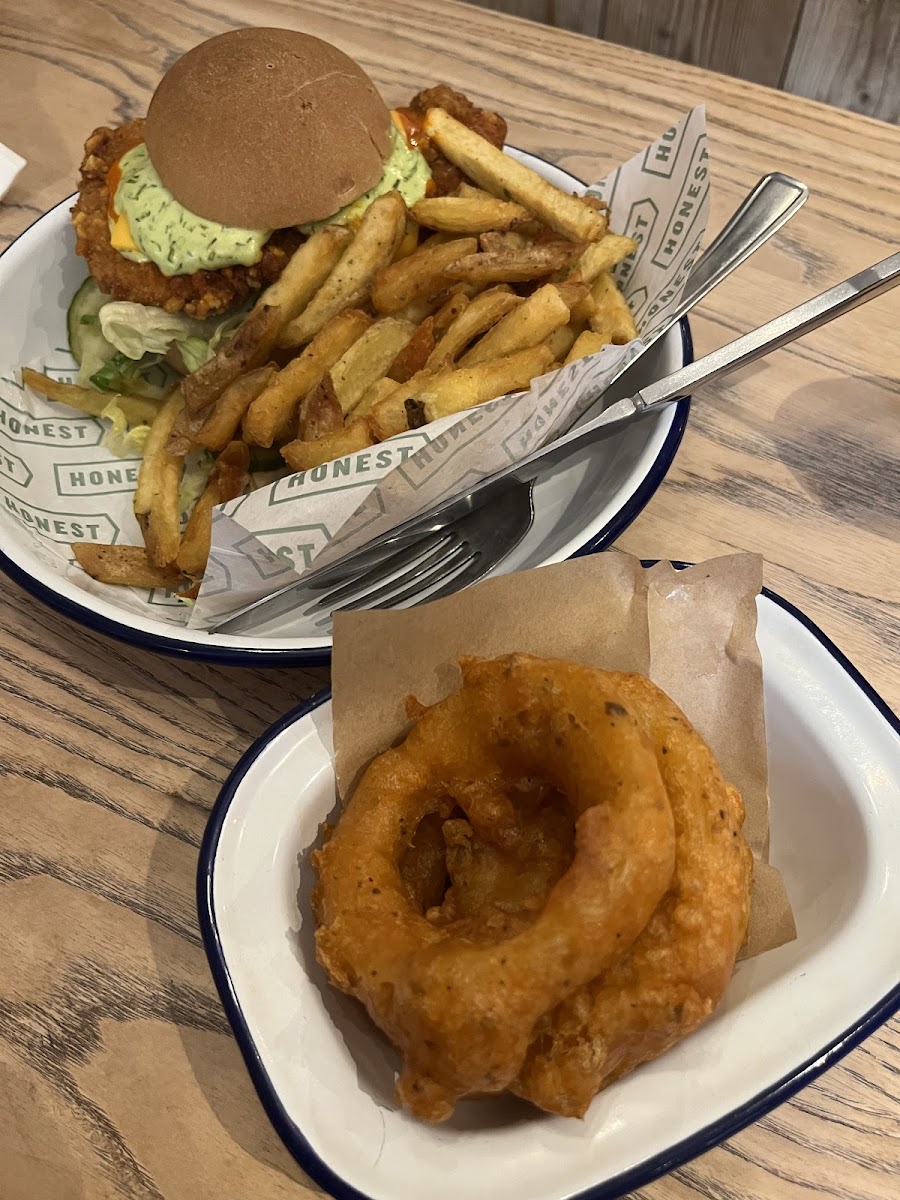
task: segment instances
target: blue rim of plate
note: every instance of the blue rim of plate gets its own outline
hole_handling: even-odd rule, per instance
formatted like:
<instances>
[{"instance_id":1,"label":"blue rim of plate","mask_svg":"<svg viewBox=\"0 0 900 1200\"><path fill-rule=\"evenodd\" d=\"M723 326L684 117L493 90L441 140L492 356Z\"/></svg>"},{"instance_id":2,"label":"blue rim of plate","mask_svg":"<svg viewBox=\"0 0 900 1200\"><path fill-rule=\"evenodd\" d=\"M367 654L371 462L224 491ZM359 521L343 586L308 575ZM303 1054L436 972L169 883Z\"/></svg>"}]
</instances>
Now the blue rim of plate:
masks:
<instances>
[{"instance_id":1,"label":"blue rim of plate","mask_svg":"<svg viewBox=\"0 0 900 1200\"><path fill-rule=\"evenodd\" d=\"M274 739L298 720L330 700L330 689L324 689L286 714L272 726L244 753L224 784L211 813L200 849L196 882L199 925L210 968L228 1020L260 1100L276 1132L305 1173L336 1200L373 1200L346 1182L317 1155L284 1108L257 1051L232 984L218 932L213 897L215 860L219 839L230 805L250 767ZM569 1196L565 1200L614 1200L643 1187L720 1144L782 1104L838 1062L900 1010L900 981L853 1025L808 1060L756 1097L675 1145L611 1179ZM814 622L790 602L765 587L760 593L785 611L811 633L863 693L900 739L900 719L847 657ZM675 561L674 566L679 570L690 564Z\"/></svg>"},{"instance_id":2,"label":"blue rim of plate","mask_svg":"<svg viewBox=\"0 0 900 1200\"><path fill-rule=\"evenodd\" d=\"M60 594L35 578L0 549L0 571L33 596L55 611L96 632L135 647L171 656L228 666L272 667L328 665L331 658L331 649L268 649L264 647L233 647L187 642L133 628L126 623L97 613L87 605ZM687 396L675 404L672 424L650 470L633 495L603 528L569 557L578 557L605 549L613 543L636 518L659 488L673 462L687 426L691 397ZM688 319L684 316L679 323L682 346L682 364L686 366L694 361L693 341ZM32 222L0 254L0 258L23 238L59 205L55 205ZM577 177L566 171L573 179L583 184Z\"/></svg>"}]
</instances>

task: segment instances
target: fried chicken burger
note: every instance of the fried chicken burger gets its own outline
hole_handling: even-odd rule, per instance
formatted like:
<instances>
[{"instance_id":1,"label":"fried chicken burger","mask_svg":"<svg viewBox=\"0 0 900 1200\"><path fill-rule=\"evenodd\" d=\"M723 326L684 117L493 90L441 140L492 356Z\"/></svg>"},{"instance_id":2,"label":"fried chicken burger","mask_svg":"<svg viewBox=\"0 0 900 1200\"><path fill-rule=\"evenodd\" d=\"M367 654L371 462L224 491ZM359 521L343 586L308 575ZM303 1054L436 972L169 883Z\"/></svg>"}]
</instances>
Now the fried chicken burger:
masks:
<instances>
[{"instance_id":1,"label":"fried chicken burger","mask_svg":"<svg viewBox=\"0 0 900 1200\"><path fill-rule=\"evenodd\" d=\"M221 34L191 49L162 77L145 116L115 129L97 128L86 141L78 199L72 211L77 253L86 259L91 278L70 309L70 342L84 381L109 390L136 387L131 364L177 349L187 370L195 369L210 352L227 319L250 303L254 293L275 280L302 239L321 224L356 224L374 198L395 188L410 206L425 195L446 192L458 184L456 169L427 144L418 123L428 106L439 104L501 146L507 129L501 117L483 112L446 85L420 93L407 108L390 112L367 74L343 52L318 38L291 30L248 27Z\"/></svg>"}]
</instances>

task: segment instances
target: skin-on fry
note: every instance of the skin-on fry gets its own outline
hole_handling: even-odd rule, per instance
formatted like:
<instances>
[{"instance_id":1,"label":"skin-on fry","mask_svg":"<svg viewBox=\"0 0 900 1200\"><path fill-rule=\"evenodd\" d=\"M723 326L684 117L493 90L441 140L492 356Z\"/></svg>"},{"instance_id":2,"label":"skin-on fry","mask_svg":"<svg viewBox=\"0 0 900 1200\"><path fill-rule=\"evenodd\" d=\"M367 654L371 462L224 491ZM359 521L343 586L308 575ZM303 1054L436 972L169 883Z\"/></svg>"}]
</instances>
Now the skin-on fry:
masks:
<instances>
[{"instance_id":1,"label":"skin-on fry","mask_svg":"<svg viewBox=\"0 0 900 1200\"><path fill-rule=\"evenodd\" d=\"M373 279L382 268L391 263L405 233L407 213L405 202L397 192L391 191L376 199L368 208L354 237L332 272L302 313L285 326L278 344L286 347L299 346L309 341L334 316L347 307L361 304L368 298ZM396 267L409 260L404 258Z\"/></svg>"},{"instance_id":2,"label":"skin-on fry","mask_svg":"<svg viewBox=\"0 0 900 1200\"><path fill-rule=\"evenodd\" d=\"M182 381L181 388L185 406L192 413L206 408L215 401L228 385L241 375L265 362L274 347L281 324L281 309L260 303L255 306L236 330L219 348L214 357Z\"/></svg>"},{"instance_id":3,"label":"skin-on fry","mask_svg":"<svg viewBox=\"0 0 900 1200\"><path fill-rule=\"evenodd\" d=\"M243 418L250 405L272 381L278 372L274 364L268 364L237 379L225 390L213 406L196 437L196 445L215 451L223 450L235 436Z\"/></svg>"},{"instance_id":4,"label":"skin-on fry","mask_svg":"<svg viewBox=\"0 0 900 1200\"><path fill-rule=\"evenodd\" d=\"M451 325L433 350L425 364L427 368L434 369L443 364L454 361L476 337L482 334L513 309L522 303L522 299L512 293L508 287L498 286L482 293L471 301Z\"/></svg>"},{"instance_id":5,"label":"skin-on fry","mask_svg":"<svg viewBox=\"0 0 900 1200\"><path fill-rule=\"evenodd\" d=\"M635 251L639 245L634 239L608 232L601 240L590 245L575 263L560 273L566 279L579 280L590 285L603 272L611 269Z\"/></svg>"},{"instance_id":6,"label":"skin-on fry","mask_svg":"<svg viewBox=\"0 0 900 1200\"><path fill-rule=\"evenodd\" d=\"M479 234L491 230L504 230L528 217L528 211L520 205L490 196L478 197L442 196L421 200L414 205L411 211L414 218L422 225L439 231L460 234Z\"/></svg>"},{"instance_id":7,"label":"skin-on fry","mask_svg":"<svg viewBox=\"0 0 900 1200\"><path fill-rule=\"evenodd\" d=\"M565 360L583 329L582 323L569 321L570 323L558 329L546 339L546 344L553 354L555 359L561 361Z\"/></svg>"},{"instance_id":8,"label":"skin-on fry","mask_svg":"<svg viewBox=\"0 0 900 1200\"><path fill-rule=\"evenodd\" d=\"M413 254L382 269L375 278L371 293L372 304L379 313L396 313L410 303L433 294L448 286L449 281L446 271L450 265L476 251L478 242L473 238L460 238L438 245L422 246Z\"/></svg>"},{"instance_id":9,"label":"skin-on fry","mask_svg":"<svg viewBox=\"0 0 900 1200\"><path fill-rule=\"evenodd\" d=\"M280 308L282 326L295 317L303 310L334 269L352 235L348 227L332 225L323 227L312 234L295 252L276 281L262 293L258 303Z\"/></svg>"},{"instance_id":10,"label":"skin-on fry","mask_svg":"<svg viewBox=\"0 0 900 1200\"><path fill-rule=\"evenodd\" d=\"M408 342L400 351L388 369L387 376L399 383L405 383L426 366L426 362L435 345L434 323L436 319L430 315L420 325Z\"/></svg>"},{"instance_id":11,"label":"skin-on fry","mask_svg":"<svg viewBox=\"0 0 900 1200\"><path fill-rule=\"evenodd\" d=\"M148 562L146 548L142 546L116 545L78 542L71 545L77 562L90 577L102 583L140 588L163 588L175 591L184 578L175 567L157 567Z\"/></svg>"},{"instance_id":12,"label":"skin-on fry","mask_svg":"<svg viewBox=\"0 0 900 1200\"><path fill-rule=\"evenodd\" d=\"M605 215L596 211L580 198L568 195L523 164L518 162L441 109L432 108L427 112L423 125L426 134L446 157L479 186L499 197L517 202L563 236L578 241L593 241L603 236L607 227Z\"/></svg>"},{"instance_id":13,"label":"skin-on fry","mask_svg":"<svg viewBox=\"0 0 900 1200\"><path fill-rule=\"evenodd\" d=\"M518 250L511 249L473 253L460 259L447 269L447 276L481 284L523 282L544 278L565 265L580 253L581 247L573 243L558 241L544 244L529 244Z\"/></svg>"},{"instance_id":14,"label":"skin-on fry","mask_svg":"<svg viewBox=\"0 0 900 1200\"><path fill-rule=\"evenodd\" d=\"M567 325L570 318L569 309L554 284L547 284L540 288L491 328L460 360L462 366L467 367L512 354L544 342L555 330Z\"/></svg>"},{"instance_id":15,"label":"skin-on fry","mask_svg":"<svg viewBox=\"0 0 900 1200\"><path fill-rule=\"evenodd\" d=\"M565 358L564 365L599 352L604 346L610 343L610 338L605 335L589 330L585 330L577 338Z\"/></svg>"},{"instance_id":16,"label":"skin-on fry","mask_svg":"<svg viewBox=\"0 0 900 1200\"><path fill-rule=\"evenodd\" d=\"M436 338L442 335L456 319L468 306L472 298L466 285L461 284L457 286L459 290L454 289L452 293L434 314L433 330Z\"/></svg>"},{"instance_id":17,"label":"skin-on fry","mask_svg":"<svg viewBox=\"0 0 900 1200\"><path fill-rule=\"evenodd\" d=\"M484 252L522 250L530 244L532 239L518 230L492 231L482 233L479 239L479 249Z\"/></svg>"},{"instance_id":18,"label":"skin-on fry","mask_svg":"<svg viewBox=\"0 0 900 1200\"><path fill-rule=\"evenodd\" d=\"M590 318L591 329L606 336L611 343L618 345L624 345L638 336L633 317L627 303L609 272L603 272L592 285L591 294L594 308Z\"/></svg>"},{"instance_id":19,"label":"skin-on fry","mask_svg":"<svg viewBox=\"0 0 900 1200\"><path fill-rule=\"evenodd\" d=\"M282 447L281 453L292 470L298 472L305 471L365 449L375 443L366 419L352 420L342 431L310 441L296 440Z\"/></svg>"},{"instance_id":20,"label":"skin-on fry","mask_svg":"<svg viewBox=\"0 0 900 1200\"><path fill-rule=\"evenodd\" d=\"M357 309L348 309L331 318L315 336L299 357L293 360L280 370L267 387L250 405L243 422L243 436L249 443L266 447L271 446L280 430L291 425L300 402L370 326L372 321L368 315Z\"/></svg>"},{"instance_id":21,"label":"skin-on fry","mask_svg":"<svg viewBox=\"0 0 900 1200\"><path fill-rule=\"evenodd\" d=\"M377 379L385 375L398 355L409 342L415 332L415 326L408 322L389 317L378 320L367 329L332 368L331 375L335 390L344 412L348 413L358 403L369 386Z\"/></svg>"},{"instance_id":22,"label":"skin-on fry","mask_svg":"<svg viewBox=\"0 0 900 1200\"><path fill-rule=\"evenodd\" d=\"M122 410L128 423L132 427L153 422L160 409L161 401L135 396L103 392L57 381L28 367L22 367L22 383L52 401L63 403L83 413L99 417L104 409L114 400Z\"/></svg>"},{"instance_id":23,"label":"skin-on fry","mask_svg":"<svg viewBox=\"0 0 900 1200\"><path fill-rule=\"evenodd\" d=\"M205 488L194 508L188 521L175 564L185 575L196 580L201 578L206 568L211 542L212 512L214 507L236 497L242 492L247 483L249 463L249 449L243 441L232 441L220 453L209 477Z\"/></svg>"},{"instance_id":24,"label":"skin-on fry","mask_svg":"<svg viewBox=\"0 0 900 1200\"><path fill-rule=\"evenodd\" d=\"M326 374L319 384L308 393L301 403L298 427L299 438L308 441L339 432L344 426L344 414L330 374Z\"/></svg>"},{"instance_id":25,"label":"skin-on fry","mask_svg":"<svg viewBox=\"0 0 900 1200\"><path fill-rule=\"evenodd\" d=\"M174 423L184 404L180 388L164 404L152 425L146 442L133 501L134 513L143 535L150 563L162 568L174 562L180 545L179 491L183 470L183 456L170 454L167 446Z\"/></svg>"},{"instance_id":26,"label":"skin-on fry","mask_svg":"<svg viewBox=\"0 0 900 1200\"><path fill-rule=\"evenodd\" d=\"M510 392L527 387L533 378L545 372L554 361L551 351L543 344L508 356L453 371L442 377L433 378L418 389L412 397L422 403L426 420L431 421L472 407Z\"/></svg>"},{"instance_id":27,"label":"skin-on fry","mask_svg":"<svg viewBox=\"0 0 900 1200\"><path fill-rule=\"evenodd\" d=\"M422 370L406 382L395 386L391 392L372 405L367 415L369 426L375 441L383 441L409 429L406 401L416 395L423 385L439 376Z\"/></svg>"},{"instance_id":28,"label":"skin-on fry","mask_svg":"<svg viewBox=\"0 0 900 1200\"><path fill-rule=\"evenodd\" d=\"M385 377L376 381L369 387L359 403L349 415L354 419L368 415L379 402L385 399L398 389L401 385L391 379Z\"/></svg>"}]
</instances>

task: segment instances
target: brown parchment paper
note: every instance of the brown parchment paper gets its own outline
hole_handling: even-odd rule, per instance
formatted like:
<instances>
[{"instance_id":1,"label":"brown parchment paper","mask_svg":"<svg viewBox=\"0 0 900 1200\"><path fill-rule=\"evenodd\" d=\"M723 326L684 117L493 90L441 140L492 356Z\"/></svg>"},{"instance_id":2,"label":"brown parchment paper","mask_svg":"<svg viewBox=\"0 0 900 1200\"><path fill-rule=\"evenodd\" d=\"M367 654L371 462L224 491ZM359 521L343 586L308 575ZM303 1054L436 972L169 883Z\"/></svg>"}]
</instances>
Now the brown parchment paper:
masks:
<instances>
[{"instance_id":1,"label":"brown parchment paper","mask_svg":"<svg viewBox=\"0 0 900 1200\"><path fill-rule=\"evenodd\" d=\"M403 702L410 693L427 705L441 699L460 684L456 660L461 653L490 657L513 652L566 658L609 670L641 672L674 698L714 752L725 777L741 790L746 810L745 833L755 861L750 923L742 959L791 941L797 935L790 904L779 872L769 864L769 807L761 658L756 642L756 597L762 585L762 559L759 555L741 554L717 558L680 571L663 562L645 570L636 558L614 551L490 580L449 598L409 610L335 613L332 670L335 764L339 793L346 798L361 769L408 728Z\"/></svg>"}]
</instances>

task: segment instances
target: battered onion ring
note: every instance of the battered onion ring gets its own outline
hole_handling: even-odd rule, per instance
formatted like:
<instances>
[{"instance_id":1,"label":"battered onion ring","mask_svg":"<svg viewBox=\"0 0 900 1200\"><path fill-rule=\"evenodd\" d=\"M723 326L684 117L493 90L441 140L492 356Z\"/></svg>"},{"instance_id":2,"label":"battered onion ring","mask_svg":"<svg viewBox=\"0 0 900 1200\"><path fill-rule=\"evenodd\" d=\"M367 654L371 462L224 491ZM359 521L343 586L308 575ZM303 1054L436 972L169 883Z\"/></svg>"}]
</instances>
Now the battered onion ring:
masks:
<instances>
[{"instance_id":1,"label":"battered onion ring","mask_svg":"<svg viewBox=\"0 0 900 1200\"><path fill-rule=\"evenodd\" d=\"M539 1023L534 1042L513 1091L552 1113L581 1117L596 1093L640 1064L653 1059L692 1032L717 1006L731 977L736 956L746 934L753 858L741 832L745 811L738 791L724 782L712 753L678 708L662 691L640 675L612 675L608 678L653 741L675 820L676 862L672 887L627 955L597 980L579 989Z\"/></svg>"},{"instance_id":2,"label":"battered onion ring","mask_svg":"<svg viewBox=\"0 0 900 1200\"><path fill-rule=\"evenodd\" d=\"M602 672L571 663L514 655L491 661L461 658L463 688L423 713L402 744L376 758L367 769L328 843L313 859L319 876L313 899L318 922L317 955L333 984L359 999L405 1058L396 1095L414 1115L433 1122L447 1118L463 1095L501 1092L519 1073L537 1021L575 989L602 973L638 936L671 883L674 859L674 824L654 752L636 720ZM434 924L413 907L398 866L420 821L453 799L476 830L483 820L499 831L518 778L543 778L566 797L575 821L575 858L529 926L508 938L490 943L457 935L457 923Z\"/></svg>"}]
</instances>

